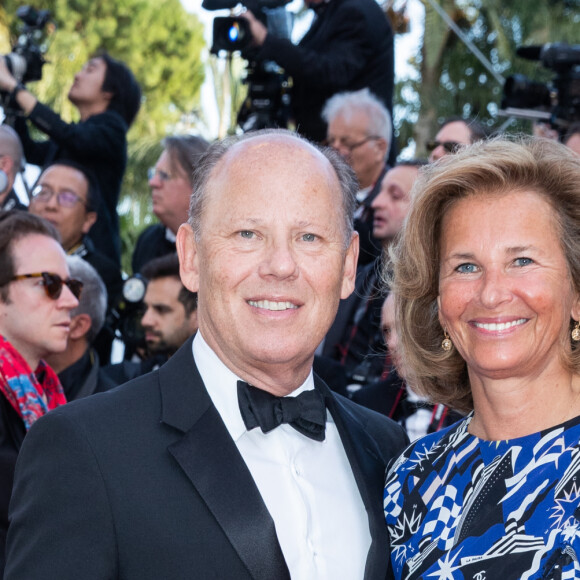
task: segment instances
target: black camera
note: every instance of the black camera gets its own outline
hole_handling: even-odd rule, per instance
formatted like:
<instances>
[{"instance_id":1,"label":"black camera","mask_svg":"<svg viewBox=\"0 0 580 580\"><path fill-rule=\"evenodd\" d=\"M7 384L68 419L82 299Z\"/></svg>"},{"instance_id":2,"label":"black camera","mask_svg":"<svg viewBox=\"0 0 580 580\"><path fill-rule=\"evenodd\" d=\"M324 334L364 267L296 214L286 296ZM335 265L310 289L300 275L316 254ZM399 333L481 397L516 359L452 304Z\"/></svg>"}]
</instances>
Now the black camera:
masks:
<instances>
[{"instance_id":1,"label":"black camera","mask_svg":"<svg viewBox=\"0 0 580 580\"><path fill-rule=\"evenodd\" d=\"M506 81L501 106L503 115L548 122L563 135L569 125L580 120L580 45L569 45L565 43L554 43L541 46L518 47L516 54L529 60L540 61L543 66L555 72L555 76L550 85L532 81L523 75L512 75Z\"/></svg>"},{"instance_id":2,"label":"black camera","mask_svg":"<svg viewBox=\"0 0 580 580\"><path fill-rule=\"evenodd\" d=\"M40 80L42 76L42 68L45 62L44 55L46 48L41 44L44 36L43 32L50 19L50 12L46 10L38 11L29 6L21 6L17 11L17 16L22 22L22 29L16 43L12 48L12 53L4 56L8 69L18 82L23 83Z\"/></svg>"},{"instance_id":3,"label":"black camera","mask_svg":"<svg viewBox=\"0 0 580 580\"><path fill-rule=\"evenodd\" d=\"M273 127L286 127L290 116L290 85L287 75L273 62L261 62L256 59L256 50L252 45L252 36L249 23L244 17L215 17L213 24L213 41L211 51L215 55L224 51L230 54L239 51L248 62L244 82L248 87L248 94L238 113L237 122L243 131L248 131ZM268 32L281 37L289 38L291 29L289 15L282 7L291 0L244 0L244 5L268 28ZM203 0L202 7L208 10L230 9L239 4L238 0Z\"/></svg>"}]
</instances>

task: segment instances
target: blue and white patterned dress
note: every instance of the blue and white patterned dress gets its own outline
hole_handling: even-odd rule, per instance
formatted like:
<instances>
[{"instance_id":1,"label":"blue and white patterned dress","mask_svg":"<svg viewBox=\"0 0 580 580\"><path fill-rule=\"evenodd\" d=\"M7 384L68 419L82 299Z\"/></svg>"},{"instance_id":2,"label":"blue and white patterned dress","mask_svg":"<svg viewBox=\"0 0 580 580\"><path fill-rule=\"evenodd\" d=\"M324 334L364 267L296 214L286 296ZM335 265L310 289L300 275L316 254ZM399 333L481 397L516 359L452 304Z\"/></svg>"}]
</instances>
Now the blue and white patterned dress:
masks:
<instances>
[{"instance_id":1,"label":"blue and white patterned dress","mask_svg":"<svg viewBox=\"0 0 580 580\"><path fill-rule=\"evenodd\" d=\"M580 417L541 432L508 441L485 441L468 434L469 417L442 431L428 435L409 446L390 468L385 486L384 507L391 543L391 558L396 578L430 580L465 579L476 580L565 579L580 578Z\"/></svg>"}]
</instances>

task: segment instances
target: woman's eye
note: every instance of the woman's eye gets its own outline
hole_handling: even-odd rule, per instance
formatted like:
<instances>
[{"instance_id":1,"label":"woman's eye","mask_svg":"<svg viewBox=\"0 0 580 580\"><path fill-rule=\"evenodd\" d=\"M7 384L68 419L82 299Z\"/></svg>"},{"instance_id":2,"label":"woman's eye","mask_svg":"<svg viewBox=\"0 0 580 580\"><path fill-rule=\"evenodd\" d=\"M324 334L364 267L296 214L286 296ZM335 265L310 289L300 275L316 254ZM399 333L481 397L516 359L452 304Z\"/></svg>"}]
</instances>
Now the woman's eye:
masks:
<instances>
[{"instance_id":1,"label":"woman's eye","mask_svg":"<svg viewBox=\"0 0 580 580\"><path fill-rule=\"evenodd\" d=\"M244 230L240 232L240 236L245 239L252 239L254 236L254 232L245 230Z\"/></svg>"},{"instance_id":2,"label":"woman's eye","mask_svg":"<svg viewBox=\"0 0 580 580\"><path fill-rule=\"evenodd\" d=\"M303 234L302 239L307 242L312 242L316 240L316 236L315 234L307 233L308 234Z\"/></svg>"},{"instance_id":3,"label":"woman's eye","mask_svg":"<svg viewBox=\"0 0 580 580\"><path fill-rule=\"evenodd\" d=\"M514 260L514 264L519 267L530 265L533 261L532 259L524 257L521 258L516 258L518 259Z\"/></svg>"},{"instance_id":4,"label":"woman's eye","mask_svg":"<svg viewBox=\"0 0 580 580\"><path fill-rule=\"evenodd\" d=\"M473 273L477 271L477 267L474 264L468 263L464 264L462 264L457 267L456 271L460 273L467 273L465 274Z\"/></svg>"}]
</instances>

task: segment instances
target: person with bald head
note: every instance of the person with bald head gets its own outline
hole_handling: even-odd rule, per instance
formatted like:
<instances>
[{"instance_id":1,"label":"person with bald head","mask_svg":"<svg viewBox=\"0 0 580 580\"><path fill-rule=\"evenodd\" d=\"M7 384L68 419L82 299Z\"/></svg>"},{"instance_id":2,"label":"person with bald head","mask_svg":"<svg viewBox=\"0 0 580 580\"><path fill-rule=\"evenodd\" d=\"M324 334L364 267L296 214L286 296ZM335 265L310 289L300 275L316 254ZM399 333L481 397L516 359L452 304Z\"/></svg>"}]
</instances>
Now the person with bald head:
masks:
<instances>
[{"instance_id":1,"label":"person with bald head","mask_svg":"<svg viewBox=\"0 0 580 580\"><path fill-rule=\"evenodd\" d=\"M9 125L0 125L0 209L7 210L15 209L26 210L27 205L23 204L13 189L14 183L18 174L23 168L24 157L22 145L16 132Z\"/></svg>"},{"instance_id":2,"label":"person with bald head","mask_svg":"<svg viewBox=\"0 0 580 580\"><path fill-rule=\"evenodd\" d=\"M28 435L19 461L11 510L6 580L44 578L48 569L56 579L156 579L225 578L265 580L341 578L379 580L390 577L388 539L382 513L381 488L387 463L408 441L400 426L333 393L311 370L315 351L333 321L339 302L353 291L359 241L353 227L356 181L350 167L333 150L322 150L285 130L266 130L234 137L212 145L201 159L195 174L189 222L181 226L176 237L182 284L198 296L198 331L160 369L109 392L84 399L39 421Z\"/></svg>"}]
</instances>

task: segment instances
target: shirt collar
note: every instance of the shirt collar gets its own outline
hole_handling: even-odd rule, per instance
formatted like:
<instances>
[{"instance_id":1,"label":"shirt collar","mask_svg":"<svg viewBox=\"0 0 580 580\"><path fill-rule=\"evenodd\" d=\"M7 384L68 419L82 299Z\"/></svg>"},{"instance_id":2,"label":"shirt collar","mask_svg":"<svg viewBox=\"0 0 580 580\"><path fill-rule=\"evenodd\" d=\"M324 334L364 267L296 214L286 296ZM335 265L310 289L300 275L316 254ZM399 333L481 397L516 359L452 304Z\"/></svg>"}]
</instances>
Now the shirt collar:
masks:
<instances>
[{"instance_id":1,"label":"shirt collar","mask_svg":"<svg viewBox=\"0 0 580 580\"><path fill-rule=\"evenodd\" d=\"M225 365L203 338L202 333L198 330L194 338L192 346L193 354L197 367L207 391L233 440L237 441L247 431L239 409L237 394L237 381L242 380ZM304 391L314 389L313 371L311 370L305 382L287 396L296 396Z\"/></svg>"},{"instance_id":2,"label":"shirt collar","mask_svg":"<svg viewBox=\"0 0 580 580\"><path fill-rule=\"evenodd\" d=\"M176 235L170 228L166 227L165 236L166 240L167 240L170 242L175 243L176 241Z\"/></svg>"}]
</instances>

